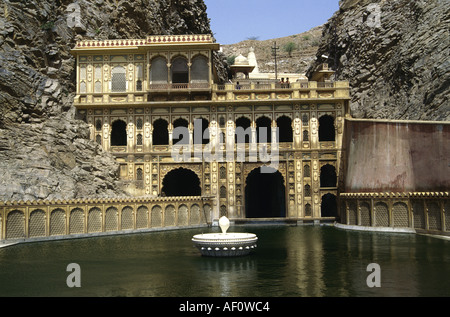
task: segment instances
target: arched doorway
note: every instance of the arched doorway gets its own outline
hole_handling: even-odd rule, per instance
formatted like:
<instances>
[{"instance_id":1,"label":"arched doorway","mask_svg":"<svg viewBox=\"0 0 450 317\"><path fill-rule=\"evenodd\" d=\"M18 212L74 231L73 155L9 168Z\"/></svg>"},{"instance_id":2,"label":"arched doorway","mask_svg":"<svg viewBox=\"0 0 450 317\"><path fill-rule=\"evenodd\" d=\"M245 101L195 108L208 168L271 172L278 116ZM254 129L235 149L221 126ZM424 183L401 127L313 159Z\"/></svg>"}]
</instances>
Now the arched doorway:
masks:
<instances>
[{"instance_id":1,"label":"arched doorway","mask_svg":"<svg viewBox=\"0 0 450 317\"><path fill-rule=\"evenodd\" d=\"M126 146L127 144L127 125L124 121L120 120L115 120L112 125L111 136L111 146Z\"/></svg>"},{"instance_id":2,"label":"arched doorway","mask_svg":"<svg viewBox=\"0 0 450 317\"><path fill-rule=\"evenodd\" d=\"M246 180L245 195L245 212L247 218L267 218L284 217L286 216L285 195L285 189L283 177L279 171L273 169L273 173L262 173L260 167L251 171Z\"/></svg>"},{"instance_id":3,"label":"arched doorway","mask_svg":"<svg viewBox=\"0 0 450 317\"><path fill-rule=\"evenodd\" d=\"M196 173L188 169L183 168L179 168L171 171L164 177L162 185L162 191L163 195L168 196L201 196L201 191L200 182L199 178Z\"/></svg>"},{"instance_id":4,"label":"arched doorway","mask_svg":"<svg viewBox=\"0 0 450 317\"><path fill-rule=\"evenodd\" d=\"M330 193L329 193L322 196L321 211L321 217L337 217L337 203L336 196Z\"/></svg>"}]
</instances>

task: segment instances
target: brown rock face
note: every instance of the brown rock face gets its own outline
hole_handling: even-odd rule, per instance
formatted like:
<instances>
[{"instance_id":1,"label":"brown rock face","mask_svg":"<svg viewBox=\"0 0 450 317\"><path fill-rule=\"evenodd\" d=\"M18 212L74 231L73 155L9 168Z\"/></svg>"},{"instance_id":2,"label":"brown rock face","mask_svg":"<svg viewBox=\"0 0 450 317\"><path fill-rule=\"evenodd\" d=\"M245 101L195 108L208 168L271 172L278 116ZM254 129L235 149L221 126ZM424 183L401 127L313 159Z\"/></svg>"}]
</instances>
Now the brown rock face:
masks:
<instances>
[{"instance_id":1,"label":"brown rock face","mask_svg":"<svg viewBox=\"0 0 450 317\"><path fill-rule=\"evenodd\" d=\"M450 28L450 2L443 0L426 1L422 0L372 1L342 0L340 4L340 8L324 27L322 42L317 54L316 62L309 70L309 74L320 63L327 62L334 68L338 79L350 81L352 98L351 103L352 115L357 118L378 118L428 120L450 120L450 104L448 98L450 79L450 66L448 55L450 48L449 32ZM329 59L324 59L321 55L327 55Z\"/></svg>"}]
</instances>

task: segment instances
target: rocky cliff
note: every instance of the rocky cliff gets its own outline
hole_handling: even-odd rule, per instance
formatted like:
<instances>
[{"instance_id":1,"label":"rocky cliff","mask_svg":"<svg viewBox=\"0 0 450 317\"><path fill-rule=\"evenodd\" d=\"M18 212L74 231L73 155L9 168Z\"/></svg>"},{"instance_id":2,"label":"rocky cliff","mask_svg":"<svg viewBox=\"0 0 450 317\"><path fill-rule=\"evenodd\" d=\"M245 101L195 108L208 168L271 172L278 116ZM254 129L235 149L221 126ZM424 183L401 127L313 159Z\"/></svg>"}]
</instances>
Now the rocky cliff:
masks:
<instances>
[{"instance_id":1,"label":"rocky cliff","mask_svg":"<svg viewBox=\"0 0 450 317\"><path fill-rule=\"evenodd\" d=\"M446 0L340 0L340 9L325 25L316 61L309 70L309 74L319 63L326 62L336 70L336 77L341 80L349 80L351 87L351 108L353 116L359 118L374 118L432 120L450 120L449 86L450 82L450 62L449 58L450 46L450 2ZM328 59L322 57L328 55Z\"/></svg>"},{"instance_id":2,"label":"rocky cliff","mask_svg":"<svg viewBox=\"0 0 450 317\"><path fill-rule=\"evenodd\" d=\"M1 0L0 5L0 200L66 199L90 197L111 197L125 194L119 189L117 174L118 166L113 157L89 139L87 125L76 118L73 102L75 87L75 60L69 52L77 39L97 39L142 38L154 34L178 34L211 33L204 0L138 0L132 1L110 0L31 0L23 1Z\"/></svg>"}]
</instances>

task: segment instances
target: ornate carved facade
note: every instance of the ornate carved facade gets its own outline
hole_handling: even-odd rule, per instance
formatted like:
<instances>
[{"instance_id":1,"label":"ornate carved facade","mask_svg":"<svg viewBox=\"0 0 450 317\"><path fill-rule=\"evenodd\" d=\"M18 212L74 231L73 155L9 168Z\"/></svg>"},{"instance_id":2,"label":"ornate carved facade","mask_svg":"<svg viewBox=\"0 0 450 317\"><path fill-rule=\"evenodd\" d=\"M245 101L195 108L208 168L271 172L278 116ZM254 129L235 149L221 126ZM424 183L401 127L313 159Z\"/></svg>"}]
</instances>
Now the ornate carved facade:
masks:
<instances>
[{"instance_id":1,"label":"ornate carved facade","mask_svg":"<svg viewBox=\"0 0 450 317\"><path fill-rule=\"evenodd\" d=\"M330 82L318 73L317 81L298 81L287 84L269 80L243 80L238 83L219 83L213 63L213 51L220 49L209 35L175 36L151 36L146 39L78 42L73 52L77 60L77 93L74 102L80 116L89 124L91 138L101 145L105 151L112 152L120 163L120 176L126 189L135 196L207 196L213 199L212 219L225 215L233 219L281 217L308 220L337 216L336 199L341 178L341 160L344 119L348 112L349 82ZM259 204L269 205L266 211L250 210ZM261 173L260 166L270 166L270 173ZM329 74L325 64L324 73Z\"/></svg>"}]
</instances>

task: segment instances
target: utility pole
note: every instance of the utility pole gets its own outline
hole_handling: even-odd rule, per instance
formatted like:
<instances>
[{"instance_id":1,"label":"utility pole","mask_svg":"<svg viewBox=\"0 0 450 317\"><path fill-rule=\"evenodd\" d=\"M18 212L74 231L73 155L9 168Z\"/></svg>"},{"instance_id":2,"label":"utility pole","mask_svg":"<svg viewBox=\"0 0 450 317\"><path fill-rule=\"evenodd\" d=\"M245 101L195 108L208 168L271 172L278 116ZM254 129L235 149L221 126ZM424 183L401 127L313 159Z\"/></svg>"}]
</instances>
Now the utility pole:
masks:
<instances>
[{"instance_id":1,"label":"utility pole","mask_svg":"<svg viewBox=\"0 0 450 317\"><path fill-rule=\"evenodd\" d=\"M276 42L274 42L274 46L270 49L272 49L272 55L274 56L275 62L275 79L278 80L277 67L277 52L279 49L280 48L276 46Z\"/></svg>"}]
</instances>

